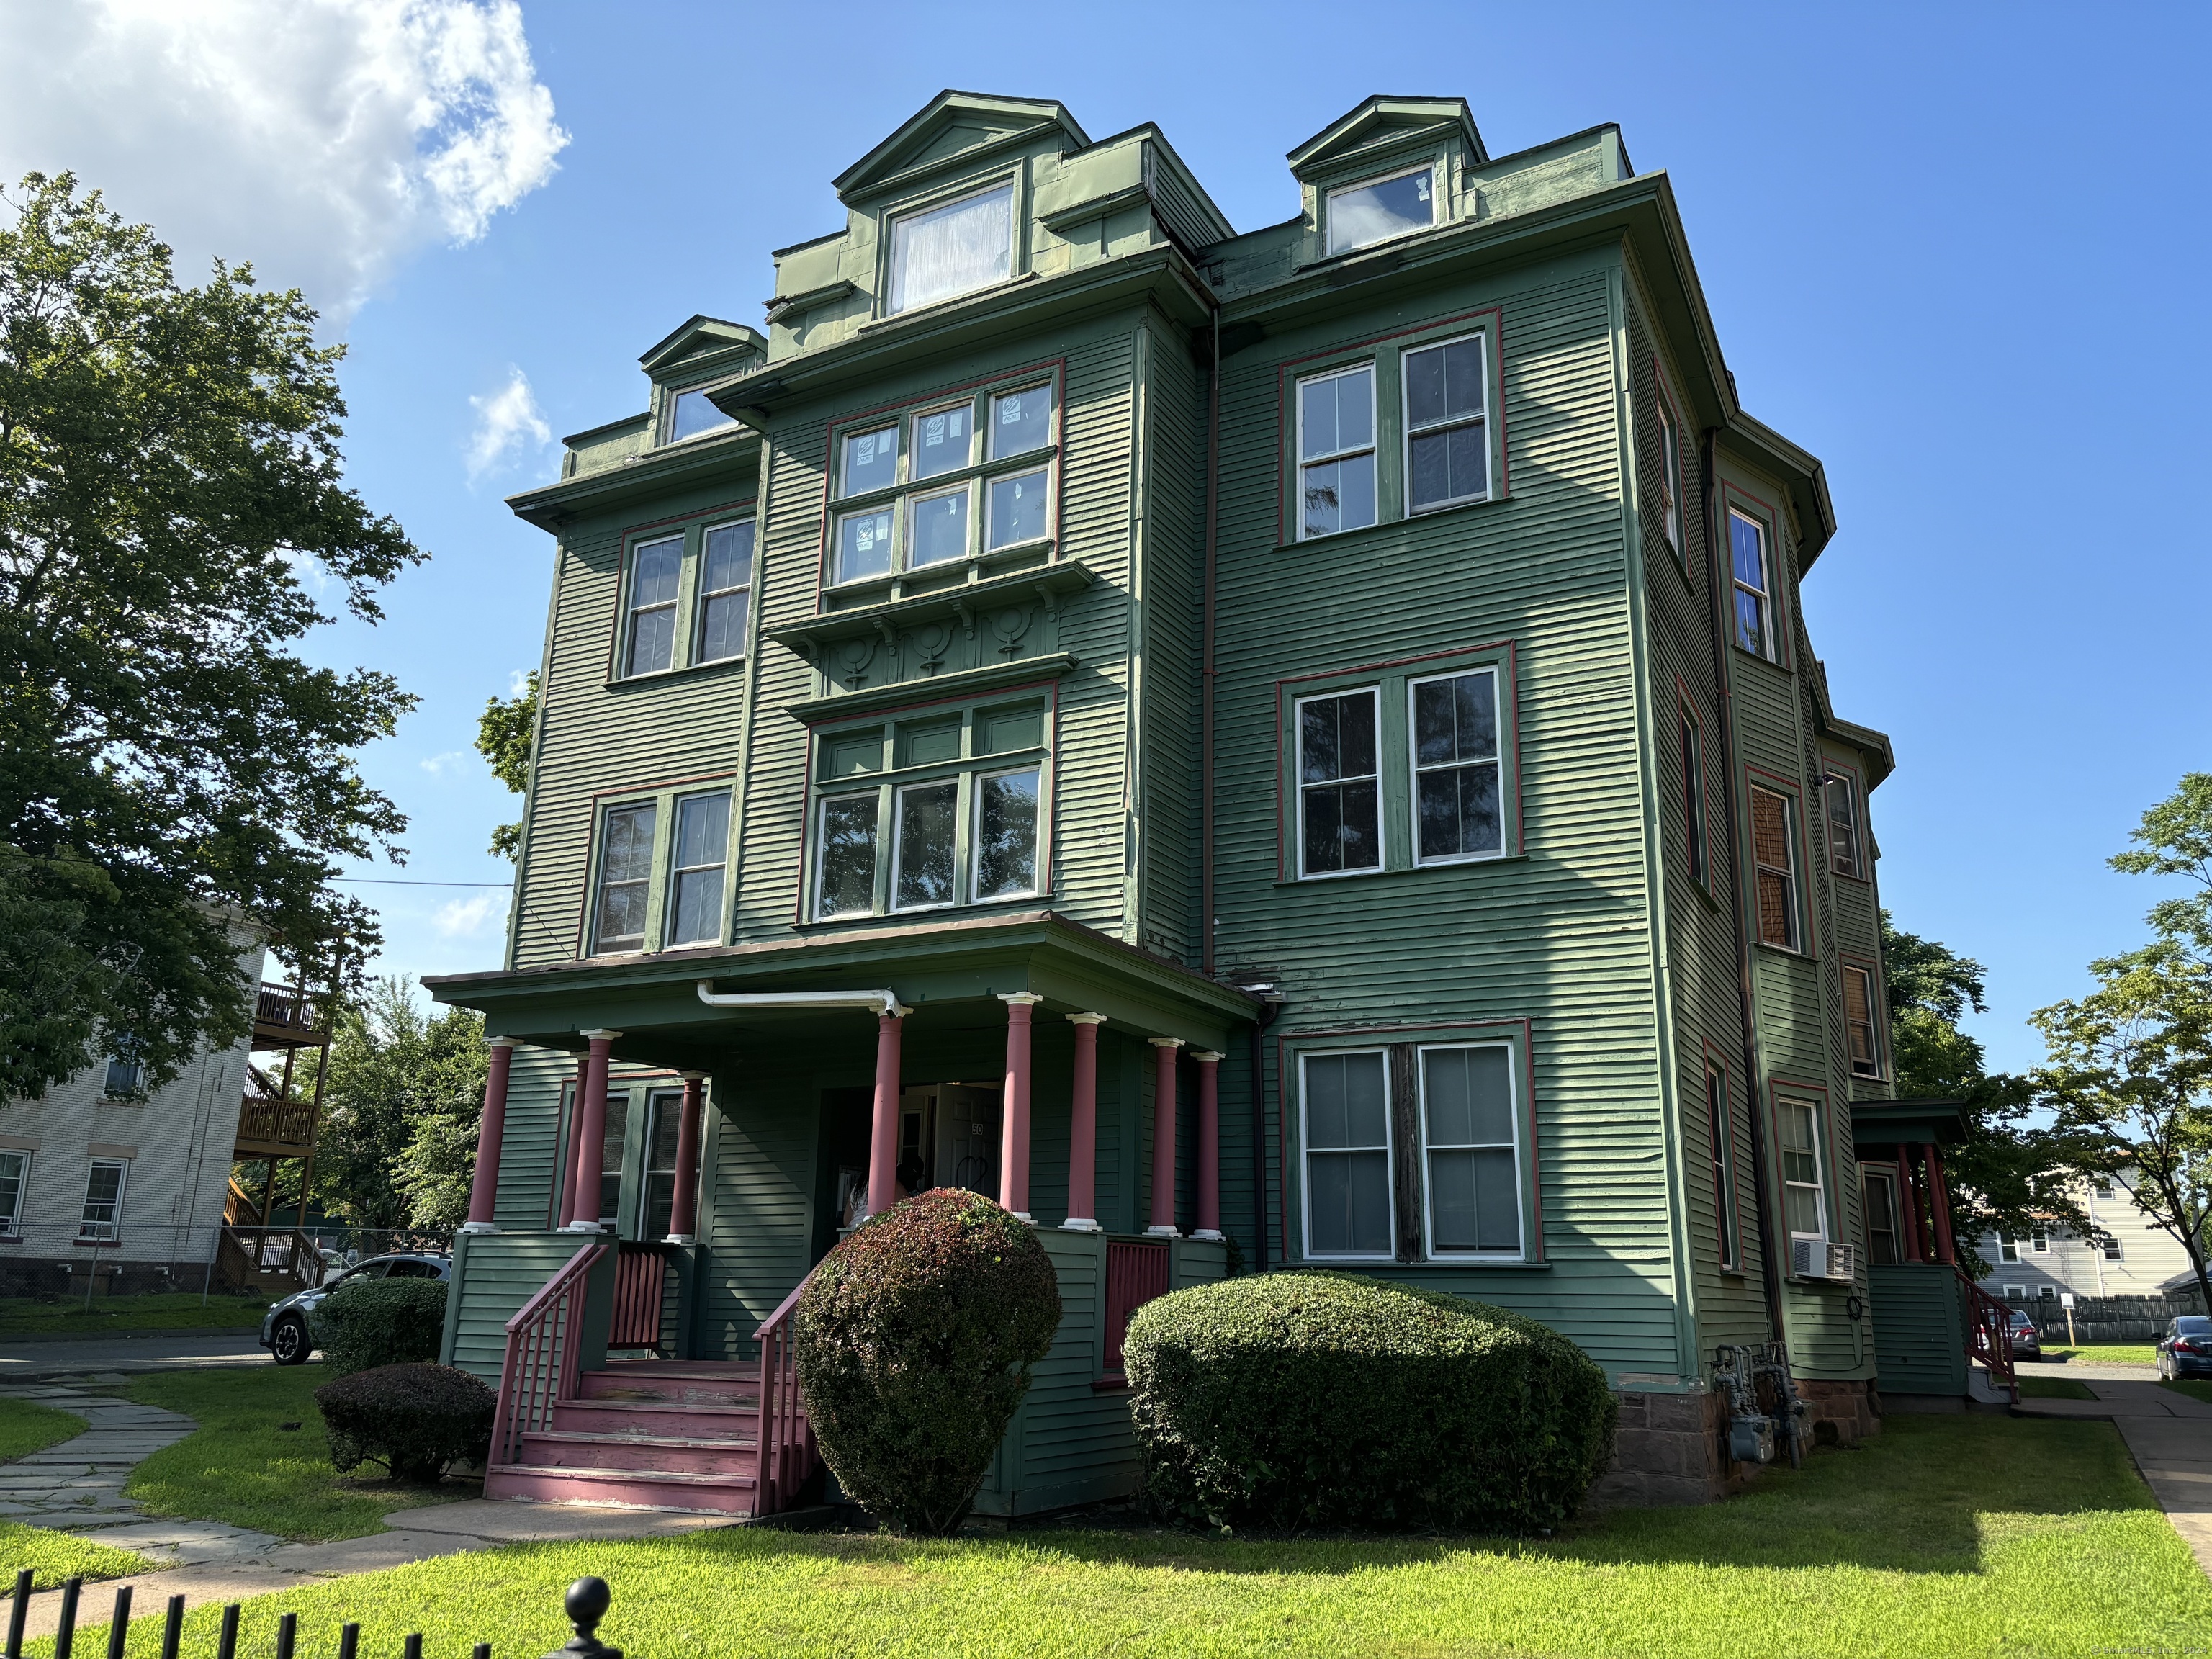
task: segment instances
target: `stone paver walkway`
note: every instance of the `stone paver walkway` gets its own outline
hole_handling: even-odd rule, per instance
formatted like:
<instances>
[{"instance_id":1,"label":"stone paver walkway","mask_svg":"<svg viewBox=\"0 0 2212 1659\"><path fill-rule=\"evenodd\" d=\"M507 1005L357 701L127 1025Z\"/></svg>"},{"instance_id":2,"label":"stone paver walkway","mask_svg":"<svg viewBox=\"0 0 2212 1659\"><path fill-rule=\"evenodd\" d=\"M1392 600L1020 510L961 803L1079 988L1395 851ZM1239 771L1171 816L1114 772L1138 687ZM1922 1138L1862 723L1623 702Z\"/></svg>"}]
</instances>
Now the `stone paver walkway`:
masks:
<instances>
[{"instance_id":1,"label":"stone paver walkway","mask_svg":"<svg viewBox=\"0 0 2212 1659\"><path fill-rule=\"evenodd\" d=\"M2114 1422L2159 1503L2208 1575L2212 1575L2212 1406L2150 1381L2111 1379L2092 1375L2080 1376L2097 1397L2094 1400L2024 1399L2014 1408L2019 1415L2100 1419Z\"/></svg>"}]
</instances>

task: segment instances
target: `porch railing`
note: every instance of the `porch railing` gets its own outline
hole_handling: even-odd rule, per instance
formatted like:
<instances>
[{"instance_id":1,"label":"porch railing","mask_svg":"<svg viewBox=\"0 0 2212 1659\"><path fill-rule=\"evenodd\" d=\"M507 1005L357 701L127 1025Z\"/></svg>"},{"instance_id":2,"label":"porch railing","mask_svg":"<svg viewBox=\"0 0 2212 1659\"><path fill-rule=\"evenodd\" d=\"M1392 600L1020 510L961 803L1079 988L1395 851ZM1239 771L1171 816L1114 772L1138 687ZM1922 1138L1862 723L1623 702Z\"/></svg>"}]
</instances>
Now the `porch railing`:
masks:
<instances>
[{"instance_id":1,"label":"porch railing","mask_svg":"<svg viewBox=\"0 0 2212 1659\"><path fill-rule=\"evenodd\" d=\"M2019 1395L2011 1340L2011 1314L2006 1303L1983 1291L1961 1269L1956 1269L1965 1298L1968 1338L1966 1353L1969 1361L1984 1365L1994 1385L2008 1389L2015 1404Z\"/></svg>"},{"instance_id":2,"label":"porch railing","mask_svg":"<svg viewBox=\"0 0 2212 1659\"><path fill-rule=\"evenodd\" d=\"M760 1382L756 1516L775 1513L790 1505L817 1468L820 1458L799 1389L793 1340L794 1310L811 1276L811 1273L758 1328Z\"/></svg>"},{"instance_id":3,"label":"porch railing","mask_svg":"<svg viewBox=\"0 0 2212 1659\"><path fill-rule=\"evenodd\" d=\"M295 1030L304 1035L315 1032L315 1008L300 987L287 984L264 981L258 987L254 1018L258 1025Z\"/></svg>"},{"instance_id":4,"label":"porch railing","mask_svg":"<svg viewBox=\"0 0 2212 1659\"><path fill-rule=\"evenodd\" d=\"M556 1406L578 1391L580 1367L579 1335L584 1316L589 1273L609 1248L602 1243L580 1249L506 1324L507 1340L492 1440L491 1463L512 1464L518 1460L524 1434L550 1429Z\"/></svg>"},{"instance_id":5,"label":"porch railing","mask_svg":"<svg viewBox=\"0 0 2212 1659\"><path fill-rule=\"evenodd\" d=\"M665 1248L654 1243L624 1241L618 1244L611 1323L607 1345L610 1349L658 1349L660 1342L666 1261Z\"/></svg>"},{"instance_id":6,"label":"porch railing","mask_svg":"<svg viewBox=\"0 0 2212 1659\"><path fill-rule=\"evenodd\" d=\"M295 1146L304 1151L313 1144L317 1109L312 1102L264 1098L249 1095L243 1099L236 1138L239 1142Z\"/></svg>"},{"instance_id":7,"label":"porch railing","mask_svg":"<svg viewBox=\"0 0 2212 1659\"><path fill-rule=\"evenodd\" d=\"M1109 1241L1107 1246L1105 1371L1111 1377L1123 1374L1122 1348L1128 1322L1134 1311L1168 1291L1171 1256L1167 1243Z\"/></svg>"}]
</instances>

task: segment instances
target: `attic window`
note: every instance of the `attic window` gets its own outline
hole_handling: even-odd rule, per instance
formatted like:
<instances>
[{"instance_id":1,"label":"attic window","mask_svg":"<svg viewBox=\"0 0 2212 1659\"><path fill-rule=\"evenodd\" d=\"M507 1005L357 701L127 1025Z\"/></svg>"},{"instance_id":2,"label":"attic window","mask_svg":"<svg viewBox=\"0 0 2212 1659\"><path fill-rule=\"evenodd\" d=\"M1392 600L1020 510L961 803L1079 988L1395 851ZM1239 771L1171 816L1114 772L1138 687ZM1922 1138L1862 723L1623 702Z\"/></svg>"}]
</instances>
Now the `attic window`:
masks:
<instances>
[{"instance_id":1,"label":"attic window","mask_svg":"<svg viewBox=\"0 0 2212 1659\"><path fill-rule=\"evenodd\" d=\"M1413 171L1334 191L1327 198L1328 251L1333 255L1430 228L1436 221L1432 167L1424 167Z\"/></svg>"},{"instance_id":2,"label":"attic window","mask_svg":"<svg viewBox=\"0 0 2212 1659\"><path fill-rule=\"evenodd\" d=\"M895 313L928 304L1007 279L1012 273L1012 185L1008 183L895 222L889 311Z\"/></svg>"},{"instance_id":3,"label":"attic window","mask_svg":"<svg viewBox=\"0 0 2212 1659\"><path fill-rule=\"evenodd\" d=\"M667 441L672 442L734 423L732 418L714 405L705 389L696 389L676 393L671 403Z\"/></svg>"}]
</instances>

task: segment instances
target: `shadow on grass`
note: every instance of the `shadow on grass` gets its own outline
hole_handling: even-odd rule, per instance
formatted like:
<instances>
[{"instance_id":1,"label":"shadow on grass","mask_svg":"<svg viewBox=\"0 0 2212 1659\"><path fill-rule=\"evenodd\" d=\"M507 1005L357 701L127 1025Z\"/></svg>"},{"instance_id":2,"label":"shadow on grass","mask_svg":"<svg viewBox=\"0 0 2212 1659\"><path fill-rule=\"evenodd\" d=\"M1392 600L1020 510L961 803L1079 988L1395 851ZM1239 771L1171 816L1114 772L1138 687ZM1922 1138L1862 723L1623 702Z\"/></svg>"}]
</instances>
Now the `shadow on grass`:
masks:
<instances>
[{"instance_id":1,"label":"shadow on grass","mask_svg":"<svg viewBox=\"0 0 2212 1659\"><path fill-rule=\"evenodd\" d=\"M1218 1537L1161 1528L1110 1530L1049 1523L935 1541L855 1534L790 1534L748 1528L695 1534L680 1546L713 1554L834 1555L857 1562L886 1562L976 1548L1038 1552L1094 1564L1205 1573L1346 1575L1470 1555L1542 1559L1598 1567L1679 1564L1765 1571L1841 1566L1910 1573L1969 1574L1981 1572L1982 1522L1990 1516L2055 1517L2157 1508L2112 1425L2102 1421L2034 1420L1977 1415L1890 1417L1881 1434L1859 1449L1817 1451L1802 1469L1767 1468L1752 1489L1721 1503L1694 1507L1614 1510L1580 1520L1555 1539L1334 1534L1287 1538Z\"/></svg>"}]
</instances>

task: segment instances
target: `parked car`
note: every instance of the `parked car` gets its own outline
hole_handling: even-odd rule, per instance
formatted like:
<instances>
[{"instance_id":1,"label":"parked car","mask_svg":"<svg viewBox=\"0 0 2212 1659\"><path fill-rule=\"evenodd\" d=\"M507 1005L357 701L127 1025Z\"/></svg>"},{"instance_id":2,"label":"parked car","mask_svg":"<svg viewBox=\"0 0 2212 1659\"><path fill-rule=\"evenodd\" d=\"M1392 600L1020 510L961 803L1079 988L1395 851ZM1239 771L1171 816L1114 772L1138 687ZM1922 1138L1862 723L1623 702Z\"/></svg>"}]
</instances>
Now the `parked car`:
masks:
<instances>
[{"instance_id":1,"label":"parked car","mask_svg":"<svg viewBox=\"0 0 2212 1659\"><path fill-rule=\"evenodd\" d=\"M451 1276L451 1256L410 1254L397 1254L371 1258L326 1279L321 1285L302 1291L271 1305L264 1319L258 1341L281 1366L304 1364L317 1344L312 1325L313 1313L340 1285L386 1277L446 1279Z\"/></svg>"},{"instance_id":2,"label":"parked car","mask_svg":"<svg viewBox=\"0 0 2212 1659\"><path fill-rule=\"evenodd\" d=\"M2013 1309L2008 1315L2012 1355L2016 1359L2040 1360L2042 1357L2039 1332L2033 1318L2025 1310Z\"/></svg>"},{"instance_id":3,"label":"parked car","mask_svg":"<svg viewBox=\"0 0 2212 1659\"><path fill-rule=\"evenodd\" d=\"M2157 1345L2157 1370L2160 1379L2174 1379L2212 1375L2212 1317L2185 1316L2172 1319Z\"/></svg>"}]
</instances>

